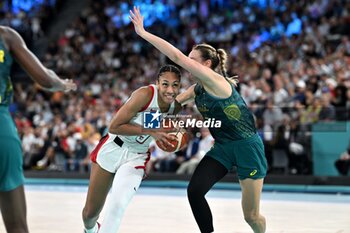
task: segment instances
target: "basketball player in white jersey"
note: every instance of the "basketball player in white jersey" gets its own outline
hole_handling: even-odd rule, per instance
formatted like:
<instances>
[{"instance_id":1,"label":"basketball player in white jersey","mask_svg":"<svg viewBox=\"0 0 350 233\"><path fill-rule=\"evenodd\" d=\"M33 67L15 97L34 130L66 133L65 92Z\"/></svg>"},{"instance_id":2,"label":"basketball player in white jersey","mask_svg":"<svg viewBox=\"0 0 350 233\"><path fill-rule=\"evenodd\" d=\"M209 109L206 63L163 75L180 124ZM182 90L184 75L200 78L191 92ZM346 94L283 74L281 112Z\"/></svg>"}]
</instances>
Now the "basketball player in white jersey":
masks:
<instances>
[{"instance_id":1,"label":"basketball player in white jersey","mask_svg":"<svg viewBox=\"0 0 350 233\"><path fill-rule=\"evenodd\" d=\"M169 129L149 129L143 127L143 112L157 112L152 115L156 118L161 114L175 114L180 111L181 106L174 100L179 93L181 77L180 71L177 67L170 65L165 65L160 70L157 78L156 85L150 85L137 89L115 115L110 124L108 134L102 138L97 146L91 153L92 167L88 192L85 206L82 212L85 230L85 233L117 233L121 220L127 206L139 187L145 172L145 168L150 156L148 152L149 143L154 139L170 145L169 140L174 140L173 135L168 135ZM106 205L106 213L102 225L98 225L97 221L111 186L112 184L111 193Z\"/></svg>"}]
</instances>

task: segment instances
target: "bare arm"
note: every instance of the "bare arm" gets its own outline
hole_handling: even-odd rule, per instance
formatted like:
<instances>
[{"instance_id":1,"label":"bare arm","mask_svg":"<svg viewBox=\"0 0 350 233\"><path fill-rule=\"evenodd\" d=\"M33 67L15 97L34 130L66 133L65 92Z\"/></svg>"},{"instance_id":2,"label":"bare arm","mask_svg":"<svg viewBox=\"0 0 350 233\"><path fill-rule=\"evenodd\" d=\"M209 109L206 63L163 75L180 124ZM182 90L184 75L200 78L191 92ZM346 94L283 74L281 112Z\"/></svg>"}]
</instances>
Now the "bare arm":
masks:
<instances>
[{"instance_id":1,"label":"bare arm","mask_svg":"<svg viewBox=\"0 0 350 233\"><path fill-rule=\"evenodd\" d=\"M195 97L195 94L194 89L196 84L191 85L188 89L177 96L176 99L181 105L184 105L188 103L193 101Z\"/></svg>"},{"instance_id":2,"label":"bare arm","mask_svg":"<svg viewBox=\"0 0 350 233\"><path fill-rule=\"evenodd\" d=\"M109 132L114 134L125 135L149 135L156 139L160 140L164 143L171 145L167 140L174 140L174 136L166 133L167 130L163 131L159 129L146 129L139 125L133 124L130 123L130 120L149 102L152 97L152 93L149 87L142 87L134 92L129 99L119 110L113 118L110 124L109 128Z\"/></svg>"},{"instance_id":3,"label":"bare arm","mask_svg":"<svg viewBox=\"0 0 350 233\"><path fill-rule=\"evenodd\" d=\"M175 101L175 106L174 113L175 115L179 113L182 109L182 107L181 103L179 103L176 99Z\"/></svg>"},{"instance_id":4,"label":"bare arm","mask_svg":"<svg viewBox=\"0 0 350 233\"><path fill-rule=\"evenodd\" d=\"M147 104L150 99L152 95L151 91L148 87L143 87L133 92L133 93L129 99L119 110L113 118L110 124L109 128L109 132L114 134L127 135L143 135L149 133L139 125L129 123L132 118Z\"/></svg>"},{"instance_id":5,"label":"bare arm","mask_svg":"<svg viewBox=\"0 0 350 233\"><path fill-rule=\"evenodd\" d=\"M14 30L10 28L6 27L2 27L4 37L8 45L11 52L15 59L32 79L45 89L51 91L64 91L75 90L76 86L72 80L63 80L58 77L55 72L46 68L39 60L27 47L21 36Z\"/></svg>"},{"instance_id":6,"label":"bare arm","mask_svg":"<svg viewBox=\"0 0 350 233\"><path fill-rule=\"evenodd\" d=\"M226 90L223 86L227 85L227 83L223 76L222 76L211 69L191 59L185 55L179 50L175 47L163 39L152 34L146 31L143 26L143 17L140 13L139 8L134 7L134 11L130 11L130 19L134 25L136 33L157 48L161 52L174 62L182 67L191 73L202 82L206 90L211 90L212 93L219 93Z\"/></svg>"}]
</instances>

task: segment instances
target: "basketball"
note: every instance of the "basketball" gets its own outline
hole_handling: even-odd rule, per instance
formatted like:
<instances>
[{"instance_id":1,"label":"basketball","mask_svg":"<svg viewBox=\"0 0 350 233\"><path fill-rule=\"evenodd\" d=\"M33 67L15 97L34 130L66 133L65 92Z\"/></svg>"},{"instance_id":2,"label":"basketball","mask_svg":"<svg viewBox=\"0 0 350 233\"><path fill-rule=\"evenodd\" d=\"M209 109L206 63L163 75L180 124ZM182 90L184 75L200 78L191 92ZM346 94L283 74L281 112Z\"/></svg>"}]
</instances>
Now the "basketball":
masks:
<instances>
[{"instance_id":1,"label":"basketball","mask_svg":"<svg viewBox=\"0 0 350 233\"><path fill-rule=\"evenodd\" d=\"M177 138L177 140L173 140L169 141L175 147L172 147L168 145L161 145L158 140L156 142L157 146L162 150L168 152L176 152L181 150L187 145L188 141L188 135L186 131L184 130L182 131L168 133L175 135Z\"/></svg>"}]
</instances>

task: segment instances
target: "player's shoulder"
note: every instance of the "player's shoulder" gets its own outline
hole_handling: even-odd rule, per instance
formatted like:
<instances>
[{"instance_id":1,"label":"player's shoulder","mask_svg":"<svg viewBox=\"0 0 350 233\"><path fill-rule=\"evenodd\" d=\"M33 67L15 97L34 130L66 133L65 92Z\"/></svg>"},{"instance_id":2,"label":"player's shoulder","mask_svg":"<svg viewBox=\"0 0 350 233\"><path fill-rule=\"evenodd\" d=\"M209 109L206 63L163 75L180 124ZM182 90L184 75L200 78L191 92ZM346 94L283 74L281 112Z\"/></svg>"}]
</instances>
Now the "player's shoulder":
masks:
<instances>
[{"instance_id":1,"label":"player's shoulder","mask_svg":"<svg viewBox=\"0 0 350 233\"><path fill-rule=\"evenodd\" d=\"M10 27L6 26L0 26L0 35L4 41L5 41L7 45L9 45L13 42L19 39L20 37L20 35L15 30Z\"/></svg>"},{"instance_id":2,"label":"player's shoulder","mask_svg":"<svg viewBox=\"0 0 350 233\"><path fill-rule=\"evenodd\" d=\"M155 91L156 91L153 85L149 85L147 86L143 86L137 89L133 92L133 95L140 95L144 97L145 98L149 97L150 99L153 96Z\"/></svg>"},{"instance_id":3,"label":"player's shoulder","mask_svg":"<svg viewBox=\"0 0 350 233\"><path fill-rule=\"evenodd\" d=\"M1 38L5 40L7 43L9 32L10 29L12 29L6 26L0 26L0 34Z\"/></svg>"},{"instance_id":4,"label":"player's shoulder","mask_svg":"<svg viewBox=\"0 0 350 233\"><path fill-rule=\"evenodd\" d=\"M132 93L131 97L139 101L144 102L149 102L149 101L153 96L153 92L156 91L152 89L154 88L150 86L143 86L137 89Z\"/></svg>"},{"instance_id":5,"label":"player's shoulder","mask_svg":"<svg viewBox=\"0 0 350 233\"><path fill-rule=\"evenodd\" d=\"M147 86L144 86L139 88L134 91L133 92L127 102L130 105L132 105L140 108L142 110L138 110L139 112L143 111L146 107L144 106L148 106L150 102L152 102L153 95L151 87Z\"/></svg>"},{"instance_id":6,"label":"player's shoulder","mask_svg":"<svg viewBox=\"0 0 350 233\"><path fill-rule=\"evenodd\" d=\"M3 36L9 37L15 34L18 34L15 30L10 27L6 26L0 26L0 34Z\"/></svg>"},{"instance_id":7,"label":"player's shoulder","mask_svg":"<svg viewBox=\"0 0 350 233\"><path fill-rule=\"evenodd\" d=\"M9 28L11 27L6 26L0 25L0 33L5 33L12 28Z\"/></svg>"}]
</instances>

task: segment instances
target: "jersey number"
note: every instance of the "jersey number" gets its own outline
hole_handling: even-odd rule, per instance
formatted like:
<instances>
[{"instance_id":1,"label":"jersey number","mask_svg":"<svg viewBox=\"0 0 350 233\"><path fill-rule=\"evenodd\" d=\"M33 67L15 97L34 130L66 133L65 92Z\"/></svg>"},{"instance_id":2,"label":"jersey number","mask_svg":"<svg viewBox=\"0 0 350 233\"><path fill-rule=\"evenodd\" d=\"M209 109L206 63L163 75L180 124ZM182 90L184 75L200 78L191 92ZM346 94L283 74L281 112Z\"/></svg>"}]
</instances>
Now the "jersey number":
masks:
<instances>
[{"instance_id":1,"label":"jersey number","mask_svg":"<svg viewBox=\"0 0 350 233\"><path fill-rule=\"evenodd\" d=\"M136 139L136 143L137 142L140 144L146 143L144 142L148 140L147 139L151 136L148 135L146 136L140 135L142 136L138 136Z\"/></svg>"},{"instance_id":2,"label":"jersey number","mask_svg":"<svg viewBox=\"0 0 350 233\"><path fill-rule=\"evenodd\" d=\"M4 50L0 50L0 63L4 63L4 54L5 56Z\"/></svg>"}]
</instances>

